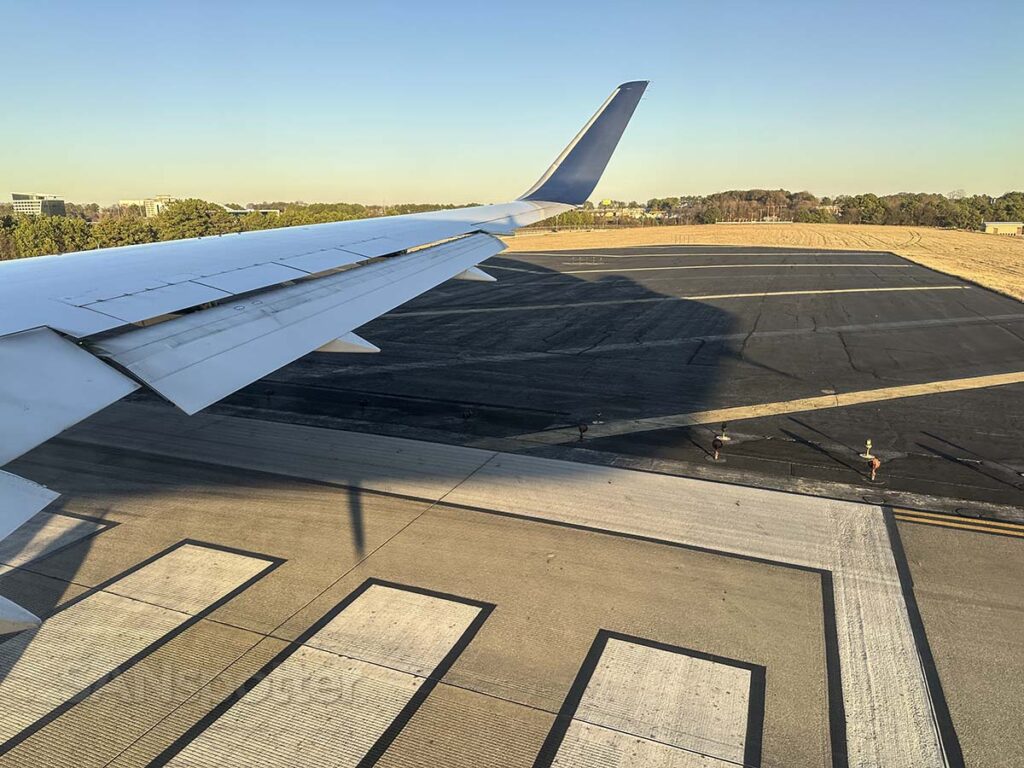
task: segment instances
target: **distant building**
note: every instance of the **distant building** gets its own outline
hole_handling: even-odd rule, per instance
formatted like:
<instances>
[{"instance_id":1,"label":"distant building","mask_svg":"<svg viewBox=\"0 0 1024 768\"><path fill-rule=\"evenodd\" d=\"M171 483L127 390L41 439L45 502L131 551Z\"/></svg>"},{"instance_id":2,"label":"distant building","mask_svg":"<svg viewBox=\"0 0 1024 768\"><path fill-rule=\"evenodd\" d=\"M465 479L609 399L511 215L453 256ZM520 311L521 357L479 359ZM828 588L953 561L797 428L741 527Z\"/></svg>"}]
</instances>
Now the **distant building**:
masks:
<instances>
[{"instance_id":1,"label":"distant building","mask_svg":"<svg viewBox=\"0 0 1024 768\"><path fill-rule=\"evenodd\" d=\"M235 208L220 204L226 213L238 216L242 216L253 213L265 215L279 215L281 210L275 209L265 209Z\"/></svg>"},{"instance_id":2,"label":"distant building","mask_svg":"<svg viewBox=\"0 0 1024 768\"><path fill-rule=\"evenodd\" d=\"M50 195L36 194L26 194L12 193L13 207L15 213L31 215L43 215L66 216L65 202L62 198Z\"/></svg>"},{"instance_id":3,"label":"distant building","mask_svg":"<svg viewBox=\"0 0 1024 768\"><path fill-rule=\"evenodd\" d=\"M151 218L159 215L171 203L175 202L177 199L171 196L163 195L159 195L152 198L138 199L127 199L118 201L118 207L125 208L136 206L142 210L146 218Z\"/></svg>"},{"instance_id":4,"label":"distant building","mask_svg":"<svg viewBox=\"0 0 1024 768\"><path fill-rule=\"evenodd\" d=\"M660 211L651 212L642 207L619 206L605 207L602 201L602 207L593 212L594 218L614 219L618 220L629 219L636 220L662 218L664 213Z\"/></svg>"},{"instance_id":5,"label":"distant building","mask_svg":"<svg viewBox=\"0 0 1024 768\"><path fill-rule=\"evenodd\" d=\"M999 221L997 222L984 222L984 232L991 234L1015 236L1020 236L1024 235L1024 222L1015 222Z\"/></svg>"}]
</instances>

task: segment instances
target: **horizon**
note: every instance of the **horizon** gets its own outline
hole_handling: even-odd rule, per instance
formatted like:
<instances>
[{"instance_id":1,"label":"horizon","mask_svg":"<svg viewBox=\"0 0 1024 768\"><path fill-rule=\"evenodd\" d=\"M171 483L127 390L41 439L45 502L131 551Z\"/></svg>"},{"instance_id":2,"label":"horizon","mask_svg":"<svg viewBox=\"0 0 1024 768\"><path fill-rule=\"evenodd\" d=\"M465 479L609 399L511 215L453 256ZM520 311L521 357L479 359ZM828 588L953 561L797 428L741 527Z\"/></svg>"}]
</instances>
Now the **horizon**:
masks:
<instances>
[{"instance_id":1,"label":"horizon","mask_svg":"<svg viewBox=\"0 0 1024 768\"><path fill-rule=\"evenodd\" d=\"M10 61L26 61L32 76L12 79L0 121L0 145L18 149L3 161L9 190L46 190L67 200L105 204L162 194L223 202L289 200L311 203L353 201L375 206L418 200L494 202L514 198L530 186L618 83L639 77L653 82L593 199L637 200L743 189L786 189L827 196L930 190L994 196L1024 188L1024 151L1018 137L1024 106L1015 98L1024 54L1012 27L994 28L991 19L1014 7L1007 2L986 2L967 11L955 3L864 4L855 10L790 2L768 8L748 1L694 9L661 2L627 14L611 3L552 8L528 3L517 16L460 2L442 12L412 4L352 9L313 2L290 14L267 2L211 7L195 2L156 7L107 2L86 7L15 4L6 12Z\"/></svg>"},{"instance_id":2,"label":"horizon","mask_svg":"<svg viewBox=\"0 0 1024 768\"><path fill-rule=\"evenodd\" d=\"M617 198L595 197L586 201L597 207L605 200L627 204L633 202L645 207L649 201L671 198L704 198L732 193L765 192L782 192L792 195L807 193L819 200L834 200L872 194L880 199L905 195L939 196L949 199L958 199L961 193L967 198L978 196L996 200L1005 195L1024 192L1024 188L1007 190L998 194L981 191L973 192L957 189L944 192L925 190L878 193L867 190L852 192L841 192L834 195L819 195L810 190L775 187L757 187L744 189L721 189L706 193L647 196L635 198ZM462 207L491 204L495 202L474 200L460 201L433 199L409 200L394 200L385 204L355 200L285 200L281 199L245 200L241 199L219 200L206 199L195 195L186 194L179 196L169 195L176 201L197 199L220 206L237 204L243 207L282 204L287 206L338 205L360 205L366 208L387 208L414 205L432 205ZM64 202L79 206L97 204L101 210L118 206L119 200L108 202L95 199L73 199L61 197ZM158 193L135 198L119 198L125 200L155 198L164 194ZM12 201L0 199L0 205L10 205ZM34 191L27 194L53 194Z\"/></svg>"}]
</instances>

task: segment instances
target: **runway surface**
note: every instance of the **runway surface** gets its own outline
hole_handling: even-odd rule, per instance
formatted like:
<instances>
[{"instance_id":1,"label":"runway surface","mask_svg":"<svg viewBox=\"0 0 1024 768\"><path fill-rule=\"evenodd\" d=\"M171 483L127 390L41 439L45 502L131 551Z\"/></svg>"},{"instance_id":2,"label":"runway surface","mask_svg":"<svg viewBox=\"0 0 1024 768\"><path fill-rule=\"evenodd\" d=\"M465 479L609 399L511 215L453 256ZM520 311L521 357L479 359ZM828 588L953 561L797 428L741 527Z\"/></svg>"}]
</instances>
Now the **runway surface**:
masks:
<instances>
[{"instance_id":1,"label":"runway surface","mask_svg":"<svg viewBox=\"0 0 1024 768\"><path fill-rule=\"evenodd\" d=\"M1024 305L886 253L691 246L662 246L594 252L506 254L487 263L498 284L453 282L364 327L361 333L385 350L378 356L311 355L229 399L221 412L242 414L251 406L257 416L532 453L573 443L609 461L658 461L663 472L674 463L705 469L714 431L724 420L731 436L722 468L779 481L792 479L865 485L866 462L858 457L869 438L883 463L878 488L979 503L1024 506L1024 458L1019 437L1024 427ZM588 426L582 443L578 443L580 422Z\"/></svg>"},{"instance_id":2,"label":"runway surface","mask_svg":"<svg viewBox=\"0 0 1024 768\"><path fill-rule=\"evenodd\" d=\"M64 498L0 545L0 592L46 618L39 631L0 642L0 766L264 765L685 768L1024 765L1018 713L1024 693L1024 529L1019 483L1024 314L1019 304L888 255L673 247L632 251L503 257L491 263L498 285L452 283L360 331L385 350L378 356L313 355L250 388L226 405L189 417L146 398L117 404L12 464L11 470L61 491ZM859 453L869 436L882 460L883 484L869 484ZM729 420L724 463L707 462L712 428Z\"/></svg>"}]
</instances>

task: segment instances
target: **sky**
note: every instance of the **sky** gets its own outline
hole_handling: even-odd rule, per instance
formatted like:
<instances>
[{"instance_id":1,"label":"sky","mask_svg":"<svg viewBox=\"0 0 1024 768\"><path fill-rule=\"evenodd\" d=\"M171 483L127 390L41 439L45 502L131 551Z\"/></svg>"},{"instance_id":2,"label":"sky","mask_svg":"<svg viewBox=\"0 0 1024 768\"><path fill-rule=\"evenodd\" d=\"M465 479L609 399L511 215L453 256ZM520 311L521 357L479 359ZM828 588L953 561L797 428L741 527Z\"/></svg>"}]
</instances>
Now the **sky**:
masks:
<instances>
[{"instance_id":1,"label":"sky","mask_svg":"<svg viewBox=\"0 0 1024 768\"><path fill-rule=\"evenodd\" d=\"M530 186L618 83L641 78L653 81L593 198L637 199L751 188L805 189L817 194L919 191L999 194L1024 187L1024 43L1018 2L835 2L831 0L682 2L365 2L96 2L0 0L0 26L6 73L0 97L0 200L12 192L52 192L72 201L104 203L162 194L219 201L498 202L514 198Z\"/></svg>"}]
</instances>

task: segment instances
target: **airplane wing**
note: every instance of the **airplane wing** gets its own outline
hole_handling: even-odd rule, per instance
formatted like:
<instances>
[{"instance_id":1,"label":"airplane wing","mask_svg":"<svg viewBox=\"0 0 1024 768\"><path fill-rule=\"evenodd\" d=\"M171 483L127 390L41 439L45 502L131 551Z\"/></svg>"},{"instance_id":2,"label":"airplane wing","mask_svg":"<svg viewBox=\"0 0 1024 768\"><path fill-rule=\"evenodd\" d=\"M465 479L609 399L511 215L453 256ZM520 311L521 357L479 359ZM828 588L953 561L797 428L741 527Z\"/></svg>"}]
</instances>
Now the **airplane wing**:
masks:
<instances>
[{"instance_id":1,"label":"airplane wing","mask_svg":"<svg viewBox=\"0 0 1024 768\"><path fill-rule=\"evenodd\" d=\"M151 389L191 414L312 351L376 351L376 347L352 333L361 325L451 278L490 280L477 266L506 247L495 236L575 208L591 195L648 83L641 81L620 84L528 193L511 202L435 212L284 228L0 262L0 467L141 386ZM0 470L0 539L57 498L55 492ZM0 597L0 634L35 626L39 619Z\"/></svg>"}]
</instances>

